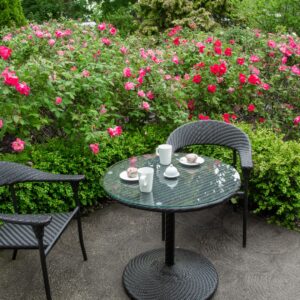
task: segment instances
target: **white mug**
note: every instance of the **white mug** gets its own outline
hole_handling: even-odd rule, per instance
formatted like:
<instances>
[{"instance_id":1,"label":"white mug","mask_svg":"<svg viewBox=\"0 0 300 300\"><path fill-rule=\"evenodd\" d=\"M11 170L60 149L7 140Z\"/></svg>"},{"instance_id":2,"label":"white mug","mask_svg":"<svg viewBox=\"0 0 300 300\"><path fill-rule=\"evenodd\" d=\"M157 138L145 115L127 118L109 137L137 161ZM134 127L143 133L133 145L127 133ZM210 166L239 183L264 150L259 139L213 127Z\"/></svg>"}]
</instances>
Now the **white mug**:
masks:
<instances>
[{"instance_id":1,"label":"white mug","mask_svg":"<svg viewBox=\"0 0 300 300\"><path fill-rule=\"evenodd\" d=\"M152 191L153 181L154 169L150 167L144 167L138 169L139 185L141 193L142 192L149 193Z\"/></svg>"},{"instance_id":2,"label":"white mug","mask_svg":"<svg viewBox=\"0 0 300 300\"><path fill-rule=\"evenodd\" d=\"M161 144L163 145L159 145L156 150L156 154L158 155L160 159L160 163L163 165L169 165L171 163L172 155L172 145L166 144Z\"/></svg>"}]
</instances>

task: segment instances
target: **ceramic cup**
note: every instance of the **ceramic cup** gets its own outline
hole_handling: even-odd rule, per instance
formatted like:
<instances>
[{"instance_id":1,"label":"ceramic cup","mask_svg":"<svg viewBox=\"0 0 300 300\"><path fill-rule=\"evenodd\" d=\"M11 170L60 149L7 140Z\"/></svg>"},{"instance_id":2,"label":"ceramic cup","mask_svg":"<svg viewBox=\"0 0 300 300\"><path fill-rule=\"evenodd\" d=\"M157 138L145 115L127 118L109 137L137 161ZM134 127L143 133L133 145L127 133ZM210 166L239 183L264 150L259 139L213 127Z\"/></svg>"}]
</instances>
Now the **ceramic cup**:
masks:
<instances>
[{"instance_id":1,"label":"ceramic cup","mask_svg":"<svg viewBox=\"0 0 300 300\"><path fill-rule=\"evenodd\" d=\"M138 168L139 185L140 191L145 193L149 193L152 191L153 181L154 169L149 167Z\"/></svg>"},{"instance_id":2,"label":"ceramic cup","mask_svg":"<svg viewBox=\"0 0 300 300\"><path fill-rule=\"evenodd\" d=\"M160 164L165 165L169 165L171 163L172 153L172 145L166 144L161 144L163 145L159 145L156 150L156 154L159 156L160 160Z\"/></svg>"},{"instance_id":3,"label":"ceramic cup","mask_svg":"<svg viewBox=\"0 0 300 300\"><path fill-rule=\"evenodd\" d=\"M184 157L186 157L188 163L195 163L197 161L198 155L193 153L189 153L191 154L188 154Z\"/></svg>"}]
</instances>

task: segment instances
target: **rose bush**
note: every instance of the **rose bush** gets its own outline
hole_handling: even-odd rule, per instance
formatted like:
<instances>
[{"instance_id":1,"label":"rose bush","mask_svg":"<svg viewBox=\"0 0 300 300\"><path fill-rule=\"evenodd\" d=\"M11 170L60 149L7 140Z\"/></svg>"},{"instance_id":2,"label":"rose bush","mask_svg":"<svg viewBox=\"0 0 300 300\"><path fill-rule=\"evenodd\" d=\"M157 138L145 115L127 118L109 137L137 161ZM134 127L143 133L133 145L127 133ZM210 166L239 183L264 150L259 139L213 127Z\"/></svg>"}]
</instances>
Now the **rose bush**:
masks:
<instances>
[{"instance_id":1,"label":"rose bush","mask_svg":"<svg viewBox=\"0 0 300 300\"><path fill-rule=\"evenodd\" d=\"M2 39L0 46L0 97L1 105L0 118L1 122L0 135L2 142L2 150L15 150L12 144L17 138L25 143L16 148L19 152L33 142L42 142L51 137L67 137L72 141L84 140L87 148L94 153L101 155L101 147L108 138L116 138L124 131L131 131L146 123L152 123L178 125L190 119L222 119L226 122L234 122L245 121L253 123L262 123L284 133L289 137L297 137L298 133L300 74L300 41L297 36L285 35L266 35L257 31L247 31L248 40L243 40L241 36L219 32L209 34L176 26L157 37L147 38L135 34L125 39L119 37L117 28L110 24L102 23L95 27L84 26L73 21L67 21L62 24L53 21L39 25L31 25L18 29L14 32L1 31ZM100 151L94 146L98 144Z\"/></svg>"}]
</instances>

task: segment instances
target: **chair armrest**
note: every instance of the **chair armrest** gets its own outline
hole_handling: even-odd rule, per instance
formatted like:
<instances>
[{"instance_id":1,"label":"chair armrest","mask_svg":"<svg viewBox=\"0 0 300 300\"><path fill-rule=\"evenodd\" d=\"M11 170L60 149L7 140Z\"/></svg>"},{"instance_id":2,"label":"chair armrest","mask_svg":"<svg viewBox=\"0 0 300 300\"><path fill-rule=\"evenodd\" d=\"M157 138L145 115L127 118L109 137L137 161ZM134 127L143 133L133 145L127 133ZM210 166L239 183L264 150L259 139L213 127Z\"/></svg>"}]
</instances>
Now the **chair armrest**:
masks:
<instances>
[{"instance_id":1,"label":"chair armrest","mask_svg":"<svg viewBox=\"0 0 300 300\"><path fill-rule=\"evenodd\" d=\"M251 151L239 151L240 161L242 169L249 169L249 170L253 169L253 164Z\"/></svg>"},{"instance_id":2,"label":"chair armrest","mask_svg":"<svg viewBox=\"0 0 300 300\"><path fill-rule=\"evenodd\" d=\"M51 221L53 217L46 215L35 215L9 214L0 214L0 220L1 220L8 223L18 224L25 225L40 226L44 226L48 225Z\"/></svg>"}]
</instances>

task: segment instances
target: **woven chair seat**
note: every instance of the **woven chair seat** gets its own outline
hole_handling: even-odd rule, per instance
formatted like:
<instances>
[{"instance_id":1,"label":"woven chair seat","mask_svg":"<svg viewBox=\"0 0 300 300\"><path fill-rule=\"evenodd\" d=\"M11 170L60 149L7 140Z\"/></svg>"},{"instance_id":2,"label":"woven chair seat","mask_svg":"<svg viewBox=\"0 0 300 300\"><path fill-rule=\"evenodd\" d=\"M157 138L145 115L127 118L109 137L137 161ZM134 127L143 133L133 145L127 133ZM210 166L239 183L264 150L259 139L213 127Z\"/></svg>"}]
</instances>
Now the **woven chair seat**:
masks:
<instances>
[{"instance_id":1,"label":"woven chair seat","mask_svg":"<svg viewBox=\"0 0 300 300\"><path fill-rule=\"evenodd\" d=\"M31 225L23 225L17 224L5 223L2 225L0 225L0 248L5 249L10 249L14 248L21 249L38 249L38 242L34 233ZM44 247L46 248L58 239L60 235L76 213L77 209L72 212L64 213L49 214L52 218L51 222L45 227L44 238L43 236Z\"/></svg>"}]
</instances>

